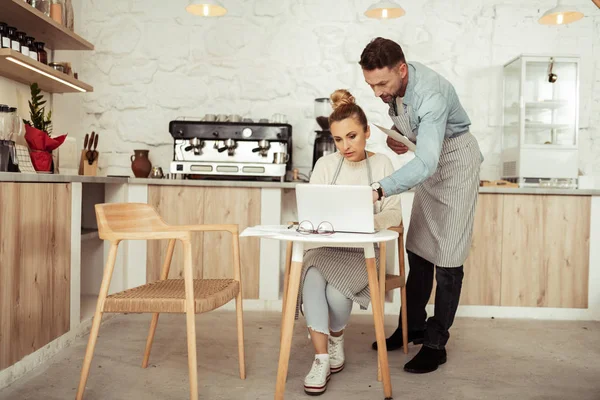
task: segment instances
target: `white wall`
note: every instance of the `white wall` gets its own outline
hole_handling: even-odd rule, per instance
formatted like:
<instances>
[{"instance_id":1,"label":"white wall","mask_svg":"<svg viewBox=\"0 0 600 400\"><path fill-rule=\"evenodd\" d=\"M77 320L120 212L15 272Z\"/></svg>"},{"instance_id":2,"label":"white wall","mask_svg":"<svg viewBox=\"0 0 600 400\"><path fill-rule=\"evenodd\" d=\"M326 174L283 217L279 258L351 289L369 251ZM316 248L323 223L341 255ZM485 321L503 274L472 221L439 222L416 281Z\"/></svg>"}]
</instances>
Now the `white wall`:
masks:
<instances>
[{"instance_id":1,"label":"white wall","mask_svg":"<svg viewBox=\"0 0 600 400\"><path fill-rule=\"evenodd\" d=\"M485 157L482 178L497 178L499 173L501 65L520 53L576 54L582 56L581 170L600 176L600 160L592 155L600 153L600 11L588 0L572 0L587 16L582 20L569 26L551 27L539 25L537 19L543 11L555 5L555 0L459 0L401 1L408 15L397 20L379 21L366 19L362 14L373 0L222 0L230 12L219 20L189 16L184 10L187 0L82 0L82 33L97 46L95 53L85 58L83 74L95 88L95 93L84 96L83 127L88 131L94 130L111 139L102 142L102 151L111 152L100 161L101 167L122 167L121 172L130 173L129 156L134 148L149 148L151 160L165 169L172 158L168 122L178 116L201 116L207 113L235 113L257 119L280 113L286 114L294 128L295 164L310 167L312 154L310 144L316 124L313 117L313 99L328 95L336 88L350 88L373 122L389 124L385 105L375 98L363 80L357 61L363 48L370 39L378 35L391 38L402 44L408 59L423 62L440 72L453 82L473 122L472 130L479 139ZM381 148L382 136L373 139L376 149Z\"/></svg>"}]
</instances>

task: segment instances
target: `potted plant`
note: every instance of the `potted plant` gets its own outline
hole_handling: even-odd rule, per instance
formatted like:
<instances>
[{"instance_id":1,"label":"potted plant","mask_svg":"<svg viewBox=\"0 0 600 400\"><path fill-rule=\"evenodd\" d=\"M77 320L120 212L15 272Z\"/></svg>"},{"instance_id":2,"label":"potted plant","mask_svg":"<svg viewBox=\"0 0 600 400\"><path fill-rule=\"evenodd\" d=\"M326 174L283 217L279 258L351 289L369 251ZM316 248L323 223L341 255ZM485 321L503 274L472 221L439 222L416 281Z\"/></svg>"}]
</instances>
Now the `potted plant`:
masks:
<instances>
[{"instance_id":1,"label":"potted plant","mask_svg":"<svg viewBox=\"0 0 600 400\"><path fill-rule=\"evenodd\" d=\"M29 147L32 163L36 171L45 172L53 172L52 151L59 147L66 139L66 134L55 138L51 137L52 130L51 111L46 114L45 109L46 102L37 83L33 83L30 87L31 93L31 99L29 102L30 115L31 121L23 120L26 131L25 138Z\"/></svg>"}]
</instances>

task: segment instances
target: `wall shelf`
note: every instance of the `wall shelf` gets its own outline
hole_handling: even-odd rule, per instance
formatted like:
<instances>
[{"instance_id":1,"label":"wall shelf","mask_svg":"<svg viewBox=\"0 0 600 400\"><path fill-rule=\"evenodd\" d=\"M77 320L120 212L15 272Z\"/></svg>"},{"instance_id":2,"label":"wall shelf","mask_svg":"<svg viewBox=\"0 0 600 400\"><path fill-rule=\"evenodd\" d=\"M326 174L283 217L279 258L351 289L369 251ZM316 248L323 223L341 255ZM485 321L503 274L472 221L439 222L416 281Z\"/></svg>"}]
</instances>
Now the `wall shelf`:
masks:
<instances>
[{"instance_id":1,"label":"wall shelf","mask_svg":"<svg viewBox=\"0 0 600 400\"><path fill-rule=\"evenodd\" d=\"M1 20L11 26L17 27L19 31L24 31L30 36L35 37L36 41L44 42L48 48L55 50L94 50L94 45L55 21L22 0L0 0Z\"/></svg>"},{"instance_id":2,"label":"wall shelf","mask_svg":"<svg viewBox=\"0 0 600 400\"><path fill-rule=\"evenodd\" d=\"M11 49L0 49L0 76L29 85L36 82L42 90L51 93L66 93L89 92L93 92L93 87L70 76L25 56L18 52Z\"/></svg>"}]
</instances>

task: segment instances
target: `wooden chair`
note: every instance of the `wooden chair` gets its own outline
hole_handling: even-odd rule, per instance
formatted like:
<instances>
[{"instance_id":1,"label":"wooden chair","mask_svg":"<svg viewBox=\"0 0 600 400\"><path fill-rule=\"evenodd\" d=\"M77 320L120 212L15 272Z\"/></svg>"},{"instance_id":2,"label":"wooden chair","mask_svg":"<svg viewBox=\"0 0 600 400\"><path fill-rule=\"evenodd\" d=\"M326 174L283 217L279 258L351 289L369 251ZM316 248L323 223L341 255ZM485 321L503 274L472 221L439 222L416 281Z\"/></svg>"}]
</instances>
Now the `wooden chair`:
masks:
<instances>
[{"instance_id":1,"label":"wooden chair","mask_svg":"<svg viewBox=\"0 0 600 400\"><path fill-rule=\"evenodd\" d=\"M401 316L402 326L403 352L408 355L408 337L406 288L405 253L403 235L404 231L403 222L397 227L392 227L387 229L398 232L398 253L399 275L386 274L385 262L386 263L385 257L386 243L384 242L380 244L380 258L379 281L385 281L385 285L380 285L382 304L385 305L385 293L395 289L400 288L401 300Z\"/></svg>"},{"instance_id":2,"label":"wooden chair","mask_svg":"<svg viewBox=\"0 0 600 400\"><path fill-rule=\"evenodd\" d=\"M404 232L403 222L397 227L392 227L388 229L399 233L398 242L399 275L386 274L386 242L380 243L380 257L379 282L385 282L385 285L380 285L380 294L383 306L385 302L385 292L400 288L401 290L401 309L403 348L404 353L408 355L408 333L406 303L406 281L403 234ZM286 302L292 254L292 243L289 242L286 249L286 258L284 278L283 305ZM288 225L297 224L296 222L289 222ZM283 320L283 311L282 309L282 322Z\"/></svg>"},{"instance_id":3,"label":"wooden chair","mask_svg":"<svg viewBox=\"0 0 600 400\"><path fill-rule=\"evenodd\" d=\"M111 243L85 356L76 399L82 400L103 313L153 313L142 365L143 369L147 367L159 313L184 313L186 317L190 399L198 400L197 364L195 324L195 314L211 311L236 298L239 366L241 379L245 379L245 365L243 335L242 292L239 246L239 231L237 225L196 225L174 226L166 224L153 207L147 204L118 203L116 204L99 204L95 206L100 238ZM119 243L124 240L169 240L167 254L162 268L160 280L107 296L115 264ZM193 279L193 265L191 243L191 233L197 231L205 232L226 231L232 233L232 246L234 269L234 279ZM182 241L184 254L184 279L167 279L175 246L177 240Z\"/></svg>"}]
</instances>

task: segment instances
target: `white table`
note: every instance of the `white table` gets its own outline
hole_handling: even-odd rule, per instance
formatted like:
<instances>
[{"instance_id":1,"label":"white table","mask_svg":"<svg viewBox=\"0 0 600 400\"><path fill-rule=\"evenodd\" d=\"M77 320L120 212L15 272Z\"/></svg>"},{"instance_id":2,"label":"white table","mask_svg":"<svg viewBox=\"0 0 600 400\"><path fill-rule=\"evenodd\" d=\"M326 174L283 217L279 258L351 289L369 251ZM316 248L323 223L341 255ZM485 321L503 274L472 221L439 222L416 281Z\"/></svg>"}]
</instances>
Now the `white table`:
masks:
<instances>
[{"instance_id":1,"label":"white table","mask_svg":"<svg viewBox=\"0 0 600 400\"><path fill-rule=\"evenodd\" d=\"M297 300L303 262L304 251L310 248L319 247L363 247L365 256L372 306L378 351L378 358L383 385L385 399L392 399L392 392L384 330L383 307L379 286L374 248L374 243L388 242L398 238L397 232L387 230L372 234L362 234L336 233L332 235L325 235L313 234L305 235L284 227L276 227L258 226L245 229L241 236L255 236L270 239L293 242L291 265L288 287L284 287L284 300L279 362L276 387L275 400L283 400L287 375Z\"/></svg>"}]
</instances>

